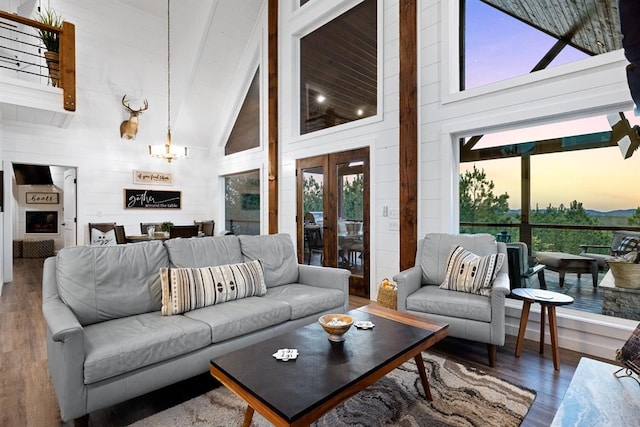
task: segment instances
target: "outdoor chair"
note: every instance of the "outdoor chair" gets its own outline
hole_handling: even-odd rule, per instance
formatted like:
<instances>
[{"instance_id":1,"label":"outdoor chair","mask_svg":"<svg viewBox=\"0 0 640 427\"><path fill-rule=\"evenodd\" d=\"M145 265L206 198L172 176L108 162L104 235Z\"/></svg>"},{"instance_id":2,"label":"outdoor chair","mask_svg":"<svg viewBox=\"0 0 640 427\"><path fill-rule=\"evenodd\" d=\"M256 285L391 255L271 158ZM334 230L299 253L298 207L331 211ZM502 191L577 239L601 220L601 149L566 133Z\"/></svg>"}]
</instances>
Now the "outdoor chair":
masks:
<instances>
[{"instance_id":1,"label":"outdoor chair","mask_svg":"<svg viewBox=\"0 0 640 427\"><path fill-rule=\"evenodd\" d=\"M635 231L621 230L615 232L611 245L606 245L584 244L578 245L582 248L581 256L595 259L600 269L607 269L607 262L613 260L616 256L625 254L636 248L636 250L640 248L640 231ZM589 252L595 249L606 250L608 253L601 253Z\"/></svg>"},{"instance_id":2,"label":"outdoor chair","mask_svg":"<svg viewBox=\"0 0 640 427\"><path fill-rule=\"evenodd\" d=\"M541 264L536 264L530 267L530 261L531 257L529 256L527 243L522 242L507 243L507 251L509 271L509 277L511 289L522 287L522 288L531 287L532 277L538 275L540 284L540 288L546 288L546 283L544 280L544 273L545 265Z\"/></svg>"},{"instance_id":3,"label":"outdoor chair","mask_svg":"<svg viewBox=\"0 0 640 427\"><path fill-rule=\"evenodd\" d=\"M418 242L415 266L398 274L393 278L397 283L397 309L425 317L432 320L449 324L449 336L487 343L489 366L494 366L497 347L505 344L505 298L510 292L506 244L495 240L494 236L487 234L464 234L458 235L430 233ZM449 278L463 270L468 271L474 270L474 265L466 262L468 258L454 260L453 246L459 246L474 254L483 258L483 264L475 264L478 270L488 274L466 275L474 277L473 284L479 277L494 277L488 288L483 286L486 295L465 291L442 289L439 285L446 281L448 265L457 266L458 270L452 269Z\"/></svg>"}]
</instances>

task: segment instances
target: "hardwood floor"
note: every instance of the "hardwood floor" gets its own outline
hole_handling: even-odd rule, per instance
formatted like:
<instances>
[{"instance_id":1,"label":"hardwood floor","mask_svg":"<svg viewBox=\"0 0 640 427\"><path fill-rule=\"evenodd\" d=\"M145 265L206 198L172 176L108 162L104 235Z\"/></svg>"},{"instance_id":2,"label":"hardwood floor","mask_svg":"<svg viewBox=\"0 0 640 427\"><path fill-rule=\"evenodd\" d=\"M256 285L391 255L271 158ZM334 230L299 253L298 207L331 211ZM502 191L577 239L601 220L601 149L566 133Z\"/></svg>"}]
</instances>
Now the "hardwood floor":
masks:
<instances>
[{"instance_id":1,"label":"hardwood floor","mask_svg":"<svg viewBox=\"0 0 640 427\"><path fill-rule=\"evenodd\" d=\"M41 308L41 291L42 259L15 259L14 281L5 285L0 300L0 426L21 426L40 427L60 425L60 417L56 399L48 373L45 340L45 328ZM538 395L522 426L548 426L568 386L582 354L561 349L561 368L559 372L553 369L550 348L545 349L545 355L538 355L538 342L526 341L521 357L514 357L515 337L508 336L506 345L498 350L495 368L488 367L486 345L452 338L447 338L433 348L433 352L519 385L535 390ZM115 426L126 425L199 395L217 386L208 373L199 376L138 398L92 413L89 418L89 426ZM367 304L368 300L352 296L350 301L352 308Z\"/></svg>"}]
</instances>

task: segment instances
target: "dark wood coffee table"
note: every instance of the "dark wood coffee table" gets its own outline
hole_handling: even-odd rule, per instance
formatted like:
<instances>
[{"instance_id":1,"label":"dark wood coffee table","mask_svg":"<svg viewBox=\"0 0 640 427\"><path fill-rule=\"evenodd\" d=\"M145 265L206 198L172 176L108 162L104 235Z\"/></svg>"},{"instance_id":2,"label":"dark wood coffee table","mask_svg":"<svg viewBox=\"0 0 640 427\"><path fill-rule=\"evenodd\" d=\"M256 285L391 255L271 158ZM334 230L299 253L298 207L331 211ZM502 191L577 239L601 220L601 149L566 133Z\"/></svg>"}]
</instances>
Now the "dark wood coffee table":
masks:
<instances>
[{"instance_id":1,"label":"dark wood coffee table","mask_svg":"<svg viewBox=\"0 0 640 427\"><path fill-rule=\"evenodd\" d=\"M447 335L448 325L372 304L349 312L354 319L374 322L375 328L368 330L361 330L352 326L343 343L332 343L317 322L313 324L285 333L211 360L210 372L214 377L248 404L243 426L249 426L255 409L276 426L306 426L354 394L364 389L411 358L415 359L426 397L432 399L421 353L442 339ZM271 355L281 348L296 348L300 354L296 360L278 361Z\"/></svg>"}]
</instances>

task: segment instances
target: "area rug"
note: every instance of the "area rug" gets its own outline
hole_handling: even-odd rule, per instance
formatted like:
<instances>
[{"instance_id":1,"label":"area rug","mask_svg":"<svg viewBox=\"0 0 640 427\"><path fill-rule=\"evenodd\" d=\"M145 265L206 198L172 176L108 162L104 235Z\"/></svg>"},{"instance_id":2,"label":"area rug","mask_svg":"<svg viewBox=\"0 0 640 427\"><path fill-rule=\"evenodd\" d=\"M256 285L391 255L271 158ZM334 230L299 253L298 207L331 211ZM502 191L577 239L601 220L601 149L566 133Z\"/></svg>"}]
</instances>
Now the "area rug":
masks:
<instances>
[{"instance_id":1,"label":"area rug","mask_svg":"<svg viewBox=\"0 0 640 427\"><path fill-rule=\"evenodd\" d=\"M519 426L535 400L535 392L525 389L479 371L428 353L422 353L428 375L433 398L432 402L426 401L414 360L408 362L326 414L312 425L326 427L349 426L480 426ZM181 426L242 426L246 404L222 386L203 395L134 423L135 427ZM256 412L251 426L264 427L272 425Z\"/></svg>"}]
</instances>

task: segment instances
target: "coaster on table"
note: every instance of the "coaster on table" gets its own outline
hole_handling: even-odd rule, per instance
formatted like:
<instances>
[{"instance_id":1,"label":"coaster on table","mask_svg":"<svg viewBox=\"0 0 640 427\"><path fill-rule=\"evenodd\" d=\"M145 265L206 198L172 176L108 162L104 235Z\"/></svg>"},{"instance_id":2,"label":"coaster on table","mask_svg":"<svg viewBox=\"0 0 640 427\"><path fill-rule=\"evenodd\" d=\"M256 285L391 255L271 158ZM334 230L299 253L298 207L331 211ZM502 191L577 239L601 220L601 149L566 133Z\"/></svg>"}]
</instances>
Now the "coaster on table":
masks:
<instances>
[{"instance_id":1,"label":"coaster on table","mask_svg":"<svg viewBox=\"0 0 640 427\"><path fill-rule=\"evenodd\" d=\"M372 329L375 325L375 324L369 321L356 321L354 324L355 327L361 329Z\"/></svg>"},{"instance_id":2,"label":"coaster on table","mask_svg":"<svg viewBox=\"0 0 640 427\"><path fill-rule=\"evenodd\" d=\"M298 355L298 353L297 349L288 349L284 348L286 349L281 349L277 350L277 352L273 354L273 358L274 357L279 360L286 361L294 359L296 359Z\"/></svg>"}]
</instances>

